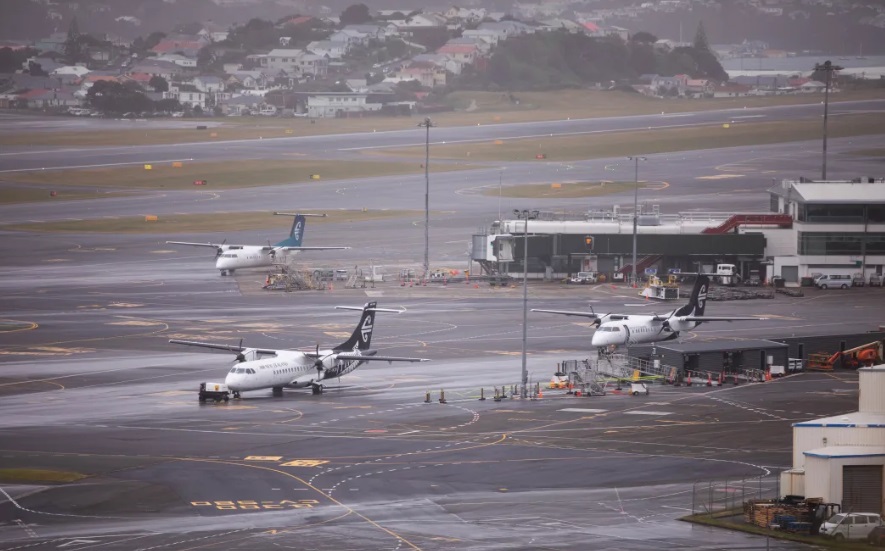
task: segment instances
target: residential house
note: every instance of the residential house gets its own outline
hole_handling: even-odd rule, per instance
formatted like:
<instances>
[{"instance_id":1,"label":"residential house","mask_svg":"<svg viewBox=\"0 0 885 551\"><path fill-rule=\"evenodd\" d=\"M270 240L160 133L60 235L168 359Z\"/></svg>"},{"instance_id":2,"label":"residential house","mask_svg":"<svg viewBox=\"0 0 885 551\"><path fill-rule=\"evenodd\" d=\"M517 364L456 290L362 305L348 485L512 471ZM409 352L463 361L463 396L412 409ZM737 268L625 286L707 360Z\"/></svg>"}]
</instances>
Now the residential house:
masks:
<instances>
[{"instance_id":1,"label":"residential house","mask_svg":"<svg viewBox=\"0 0 885 551\"><path fill-rule=\"evenodd\" d=\"M226 99L220 100L218 104L221 109L222 114L229 116L238 116L254 114L259 112L264 104L264 100L263 96L247 95L241 95Z\"/></svg>"},{"instance_id":2,"label":"residential house","mask_svg":"<svg viewBox=\"0 0 885 551\"><path fill-rule=\"evenodd\" d=\"M714 98L741 97L749 95L751 90L749 86L733 82L725 82L715 85L712 89L712 95Z\"/></svg>"},{"instance_id":3,"label":"residential house","mask_svg":"<svg viewBox=\"0 0 885 551\"><path fill-rule=\"evenodd\" d=\"M225 63L221 66L224 73L229 75L237 72L243 70L243 66L242 63Z\"/></svg>"},{"instance_id":4,"label":"residential house","mask_svg":"<svg viewBox=\"0 0 885 551\"><path fill-rule=\"evenodd\" d=\"M352 24L344 27L341 31L352 31L366 36L370 39L382 39L388 35L389 31L387 25L373 24Z\"/></svg>"},{"instance_id":5,"label":"residential house","mask_svg":"<svg viewBox=\"0 0 885 551\"><path fill-rule=\"evenodd\" d=\"M651 83L651 87L657 95L684 95L687 86L688 76L683 74L670 77L655 75Z\"/></svg>"},{"instance_id":6,"label":"residential house","mask_svg":"<svg viewBox=\"0 0 885 551\"><path fill-rule=\"evenodd\" d=\"M296 27L301 25L305 25L315 20L313 16L295 16L280 22L276 27L281 28L289 26Z\"/></svg>"},{"instance_id":7,"label":"residential house","mask_svg":"<svg viewBox=\"0 0 885 551\"><path fill-rule=\"evenodd\" d=\"M406 27L445 27L447 23L447 19L442 15L434 13L418 13L406 19Z\"/></svg>"},{"instance_id":8,"label":"residential house","mask_svg":"<svg viewBox=\"0 0 885 551\"><path fill-rule=\"evenodd\" d=\"M474 45L477 50L477 56L484 56L489 54L492 46L491 42L484 38L476 37L463 37L450 39L446 44L452 44L463 45L467 44Z\"/></svg>"},{"instance_id":9,"label":"residential house","mask_svg":"<svg viewBox=\"0 0 885 551\"><path fill-rule=\"evenodd\" d=\"M368 93L338 93L324 92L322 93L305 93L306 97L303 103L307 115L312 118L344 117L348 115L369 113L381 110L383 104L367 102Z\"/></svg>"},{"instance_id":10,"label":"residential house","mask_svg":"<svg viewBox=\"0 0 885 551\"><path fill-rule=\"evenodd\" d=\"M196 35L210 42L220 42L226 40L229 34L229 29L219 24L209 21L202 24L202 28Z\"/></svg>"},{"instance_id":11,"label":"residential house","mask_svg":"<svg viewBox=\"0 0 885 551\"><path fill-rule=\"evenodd\" d=\"M622 27L614 26L606 26L601 28L605 36L612 36L617 37L625 42L629 41L630 33L628 29Z\"/></svg>"},{"instance_id":12,"label":"residential house","mask_svg":"<svg viewBox=\"0 0 885 551\"><path fill-rule=\"evenodd\" d=\"M224 89L224 83L221 78L213 76L198 76L193 78L191 82L196 89L201 92L212 93L222 92Z\"/></svg>"},{"instance_id":13,"label":"residential house","mask_svg":"<svg viewBox=\"0 0 885 551\"><path fill-rule=\"evenodd\" d=\"M80 78L92 72L86 67L79 65L64 65L66 66L61 66L49 72L50 75L55 77L64 76L72 76L76 78Z\"/></svg>"},{"instance_id":14,"label":"residential house","mask_svg":"<svg viewBox=\"0 0 885 551\"><path fill-rule=\"evenodd\" d=\"M328 38L329 41L347 43L347 51L354 47L363 47L367 45L372 37L372 35L353 29L346 28L331 34Z\"/></svg>"},{"instance_id":15,"label":"residential house","mask_svg":"<svg viewBox=\"0 0 885 551\"><path fill-rule=\"evenodd\" d=\"M345 85L349 88L351 92L359 93L363 93L368 92L368 85L366 79L345 79Z\"/></svg>"},{"instance_id":16,"label":"residential house","mask_svg":"<svg viewBox=\"0 0 885 551\"><path fill-rule=\"evenodd\" d=\"M306 53L300 49L273 49L267 54L260 56L260 60L261 66L276 74L280 71L284 71L288 75L300 76L300 65L301 59Z\"/></svg>"},{"instance_id":17,"label":"residential house","mask_svg":"<svg viewBox=\"0 0 885 551\"><path fill-rule=\"evenodd\" d=\"M804 83L798 87L800 92L809 93L824 92L827 84L815 80L811 80ZM831 87L831 91L834 91L832 85Z\"/></svg>"},{"instance_id":18,"label":"residential house","mask_svg":"<svg viewBox=\"0 0 885 551\"><path fill-rule=\"evenodd\" d=\"M209 96L206 92L199 91L194 86L185 84L179 85L171 85L169 91L163 93L163 99L177 99L182 106L187 106L191 108L199 107L205 109L207 106L207 100Z\"/></svg>"},{"instance_id":19,"label":"residential house","mask_svg":"<svg viewBox=\"0 0 885 551\"><path fill-rule=\"evenodd\" d=\"M711 97L715 83L711 80L705 79L687 79L685 82L684 94L687 96L700 97Z\"/></svg>"},{"instance_id":20,"label":"residential house","mask_svg":"<svg viewBox=\"0 0 885 551\"><path fill-rule=\"evenodd\" d=\"M190 68L197 68L197 58L185 56L177 53L169 53L156 56L153 59L170 62L181 67Z\"/></svg>"},{"instance_id":21,"label":"residential house","mask_svg":"<svg viewBox=\"0 0 885 551\"><path fill-rule=\"evenodd\" d=\"M420 54L416 55L411 58L413 62L428 62L456 75L461 74L464 64L455 60L451 57L447 55L438 53L432 53L430 54Z\"/></svg>"},{"instance_id":22,"label":"residential house","mask_svg":"<svg viewBox=\"0 0 885 551\"><path fill-rule=\"evenodd\" d=\"M195 58L200 50L210 42L202 37L179 36L174 37L168 37L163 39L149 51L156 54L179 53L185 56Z\"/></svg>"},{"instance_id":23,"label":"residential house","mask_svg":"<svg viewBox=\"0 0 885 551\"><path fill-rule=\"evenodd\" d=\"M463 65L472 65L475 61L478 55L478 48L473 44L450 44L448 43L437 49L436 53L446 55Z\"/></svg>"},{"instance_id":24,"label":"residential house","mask_svg":"<svg viewBox=\"0 0 885 551\"><path fill-rule=\"evenodd\" d=\"M146 73L152 76L160 76L170 81L174 76L185 73L185 69L171 62L152 59L150 58L138 62L129 68L126 74L141 73Z\"/></svg>"},{"instance_id":25,"label":"residential house","mask_svg":"<svg viewBox=\"0 0 885 551\"><path fill-rule=\"evenodd\" d=\"M328 57L330 59L342 59L348 50L348 43L343 41L322 40L320 41L313 41L306 46L307 50L315 55Z\"/></svg>"},{"instance_id":26,"label":"residential house","mask_svg":"<svg viewBox=\"0 0 885 551\"><path fill-rule=\"evenodd\" d=\"M444 12L443 15L448 21L463 22L478 22L483 20L487 13L484 8L465 8L454 6Z\"/></svg>"},{"instance_id":27,"label":"residential house","mask_svg":"<svg viewBox=\"0 0 885 551\"><path fill-rule=\"evenodd\" d=\"M421 86L432 88L438 86L445 86L446 82L446 70L431 63L418 61L419 62L413 62L398 71L394 76L403 81L414 80L418 81Z\"/></svg>"},{"instance_id":28,"label":"residential house","mask_svg":"<svg viewBox=\"0 0 885 551\"><path fill-rule=\"evenodd\" d=\"M22 69L26 71L29 70L30 64L33 63L40 66L41 69L48 74L50 74L59 68L65 66L61 63L57 62L53 59L49 57L30 57L22 63Z\"/></svg>"},{"instance_id":29,"label":"residential house","mask_svg":"<svg viewBox=\"0 0 885 551\"><path fill-rule=\"evenodd\" d=\"M26 104L28 108L37 109L45 109L65 107L75 107L81 105L81 100L74 96L73 92L67 90L45 89L34 89L18 95L21 102Z\"/></svg>"},{"instance_id":30,"label":"residential house","mask_svg":"<svg viewBox=\"0 0 885 551\"><path fill-rule=\"evenodd\" d=\"M258 90L267 88L269 83L268 77L261 71L236 71L228 76L226 80L226 86L238 85L244 89Z\"/></svg>"}]
</instances>

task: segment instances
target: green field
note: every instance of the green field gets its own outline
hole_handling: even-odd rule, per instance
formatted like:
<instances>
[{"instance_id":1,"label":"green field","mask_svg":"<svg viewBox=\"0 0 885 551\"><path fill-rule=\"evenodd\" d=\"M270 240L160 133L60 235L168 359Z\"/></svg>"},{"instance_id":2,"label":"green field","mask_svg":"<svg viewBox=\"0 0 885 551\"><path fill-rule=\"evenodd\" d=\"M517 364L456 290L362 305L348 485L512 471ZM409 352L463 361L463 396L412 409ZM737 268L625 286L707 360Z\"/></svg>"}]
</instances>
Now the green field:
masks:
<instances>
[{"instance_id":1,"label":"green field","mask_svg":"<svg viewBox=\"0 0 885 551\"><path fill-rule=\"evenodd\" d=\"M174 167L172 163L152 165L149 171L142 165L72 170L22 172L15 175L15 182L57 186L73 186L122 189L181 189L210 190L254 187L290 183L312 183L318 181L412 174L424 174L422 163L396 162L312 160L243 160L238 161L204 162L184 162L181 167ZM435 172L457 170L470 167L438 164L430 168ZM197 187L192 183L197 180L205 180L209 185Z\"/></svg>"},{"instance_id":2,"label":"green field","mask_svg":"<svg viewBox=\"0 0 885 551\"><path fill-rule=\"evenodd\" d=\"M291 218L276 216L269 212L236 212L161 216L155 221L146 221L144 216L107 219L71 220L55 222L0 225L5 230L46 232L156 234L199 233L216 233L224 231L237 231L279 228L281 233L291 225ZM309 225L354 223L386 219L423 216L424 210L329 210L325 211L310 211L317 214L326 213L327 218L310 218Z\"/></svg>"},{"instance_id":3,"label":"green field","mask_svg":"<svg viewBox=\"0 0 885 551\"><path fill-rule=\"evenodd\" d=\"M820 140L822 123L813 119L786 122L744 122L685 128L612 132L601 135L578 135L506 140L492 142L445 145L435 145L430 149L431 157L438 159L457 159L475 161L498 161L513 162L522 161L555 162L638 155L750 145L759 145L806 140ZM827 134L832 138L881 134L885 125L885 112L860 115L849 115L831 118ZM412 147L400 149L377 151L375 155L411 156L417 159L424 157L424 147Z\"/></svg>"}]
</instances>

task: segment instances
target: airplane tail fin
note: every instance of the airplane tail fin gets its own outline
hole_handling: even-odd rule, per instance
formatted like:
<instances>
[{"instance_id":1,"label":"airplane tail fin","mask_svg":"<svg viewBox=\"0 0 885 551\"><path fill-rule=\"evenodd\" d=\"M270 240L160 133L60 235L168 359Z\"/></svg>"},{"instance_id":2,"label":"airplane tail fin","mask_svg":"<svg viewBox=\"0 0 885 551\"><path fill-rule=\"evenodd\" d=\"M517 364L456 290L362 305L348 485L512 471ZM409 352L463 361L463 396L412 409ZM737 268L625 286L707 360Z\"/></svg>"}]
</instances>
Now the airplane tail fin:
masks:
<instances>
[{"instance_id":1,"label":"airplane tail fin","mask_svg":"<svg viewBox=\"0 0 885 551\"><path fill-rule=\"evenodd\" d=\"M306 223L306 219L304 215L300 214L295 214L289 237L275 244L276 247L301 247ZM274 213L277 214L287 214L285 213Z\"/></svg>"},{"instance_id":2,"label":"airplane tail fin","mask_svg":"<svg viewBox=\"0 0 885 551\"><path fill-rule=\"evenodd\" d=\"M360 320L352 334L348 340L332 349L336 352L355 350L369 350L376 311L376 302L369 302L362 309L362 315Z\"/></svg>"},{"instance_id":3,"label":"airplane tail fin","mask_svg":"<svg viewBox=\"0 0 885 551\"><path fill-rule=\"evenodd\" d=\"M708 276L700 273L697 278L688 303L674 313L678 316L686 316L690 315L699 316L703 316L706 304L708 290L710 281Z\"/></svg>"}]
</instances>

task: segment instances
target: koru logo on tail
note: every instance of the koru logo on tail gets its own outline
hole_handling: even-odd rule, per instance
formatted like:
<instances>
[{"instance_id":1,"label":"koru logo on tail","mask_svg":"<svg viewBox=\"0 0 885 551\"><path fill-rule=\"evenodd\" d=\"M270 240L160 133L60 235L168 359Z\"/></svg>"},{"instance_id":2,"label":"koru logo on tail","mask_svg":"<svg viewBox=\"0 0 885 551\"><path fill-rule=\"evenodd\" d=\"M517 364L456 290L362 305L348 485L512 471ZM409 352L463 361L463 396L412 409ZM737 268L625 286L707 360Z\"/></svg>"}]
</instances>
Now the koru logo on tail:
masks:
<instances>
[{"instance_id":1,"label":"koru logo on tail","mask_svg":"<svg viewBox=\"0 0 885 551\"><path fill-rule=\"evenodd\" d=\"M707 298L707 290L708 288L706 284L704 284L700 287L697 299L697 305L699 309L703 309L705 306L705 302Z\"/></svg>"},{"instance_id":2,"label":"koru logo on tail","mask_svg":"<svg viewBox=\"0 0 885 551\"><path fill-rule=\"evenodd\" d=\"M299 240L301 239L303 228L303 224L301 221L297 221L292 235L294 239Z\"/></svg>"},{"instance_id":3,"label":"koru logo on tail","mask_svg":"<svg viewBox=\"0 0 885 551\"><path fill-rule=\"evenodd\" d=\"M361 337L362 341L367 341L371 334L373 327L373 321L372 316L365 317L365 319L361 327Z\"/></svg>"}]
</instances>

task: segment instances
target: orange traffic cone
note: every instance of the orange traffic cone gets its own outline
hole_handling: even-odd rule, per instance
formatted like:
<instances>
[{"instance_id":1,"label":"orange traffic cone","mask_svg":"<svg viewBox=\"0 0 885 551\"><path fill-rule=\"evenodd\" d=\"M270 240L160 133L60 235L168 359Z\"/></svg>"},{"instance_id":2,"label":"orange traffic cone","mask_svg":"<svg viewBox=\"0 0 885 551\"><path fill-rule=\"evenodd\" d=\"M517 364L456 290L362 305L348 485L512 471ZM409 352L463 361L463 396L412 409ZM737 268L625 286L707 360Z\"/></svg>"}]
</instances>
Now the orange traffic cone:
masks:
<instances>
[{"instance_id":1,"label":"orange traffic cone","mask_svg":"<svg viewBox=\"0 0 885 551\"><path fill-rule=\"evenodd\" d=\"M707 384L706 386L711 387L712 385L712 377L711 373L708 373L708 377Z\"/></svg>"},{"instance_id":2,"label":"orange traffic cone","mask_svg":"<svg viewBox=\"0 0 885 551\"><path fill-rule=\"evenodd\" d=\"M692 385L691 376L690 372L687 372L686 382L686 386L690 386Z\"/></svg>"}]
</instances>

